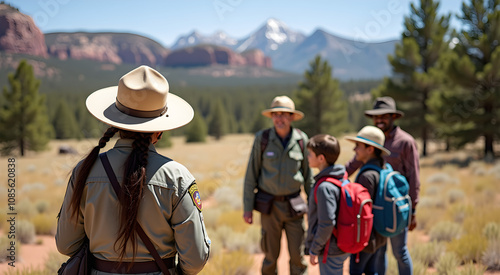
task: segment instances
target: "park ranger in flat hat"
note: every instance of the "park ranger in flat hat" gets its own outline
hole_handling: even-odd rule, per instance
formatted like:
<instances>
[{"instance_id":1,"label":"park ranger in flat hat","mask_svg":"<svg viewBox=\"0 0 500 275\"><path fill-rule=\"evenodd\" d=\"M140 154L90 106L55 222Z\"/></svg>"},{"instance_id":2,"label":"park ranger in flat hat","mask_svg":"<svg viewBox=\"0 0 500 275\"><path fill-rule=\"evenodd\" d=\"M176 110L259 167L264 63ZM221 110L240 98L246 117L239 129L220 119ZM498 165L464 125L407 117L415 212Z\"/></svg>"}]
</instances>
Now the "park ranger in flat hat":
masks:
<instances>
[{"instance_id":1,"label":"park ranger in flat hat","mask_svg":"<svg viewBox=\"0 0 500 275\"><path fill-rule=\"evenodd\" d=\"M295 211L291 211L292 205L296 205L306 210L307 206L301 203L300 191L302 185L307 195L314 182L307 158L304 153L304 146L309 139L305 133L291 126L292 122L303 118L305 114L295 109L294 103L288 96L278 96L271 102L271 108L261 111L263 115L272 119L274 127L260 131L256 134L249 160L244 183L243 205L244 209L243 219L247 223L253 223L253 209L264 211L258 206L263 199L269 198L269 213L261 213L262 237L261 245L265 255L262 267L262 274L277 274L277 259L279 255L282 230L285 230L288 241L288 248L290 256L290 274L307 274L307 264L304 260L304 223L303 216Z\"/></svg>"},{"instance_id":2,"label":"park ranger in flat hat","mask_svg":"<svg viewBox=\"0 0 500 275\"><path fill-rule=\"evenodd\" d=\"M73 169L61 210L57 228L56 240L57 248L61 253L69 256L75 253L88 236L89 248L95 259L92 274L128 274L132 269L136 273L161 274L158 262L155 262L143 239L136 234L137 226L142 228L171 274L197 274L207 262L210 248L210 243L203 220L201 197L194 178L186 167L156 152L154 145L161 137L162 132L180 127L190 122L194 114L190 105L179 97L169 92L168 82L160 73L147 66L140 66L121 78L118 85L98 90L87 98L86 104L90 113L110 127L90 154ZM106 155L122 190L126 190L120 200L114 190L101 158ZM104 147L111 137L119 131L120 137L113 148L99 156L99 150Z\"/></svg>"}]
</instances>

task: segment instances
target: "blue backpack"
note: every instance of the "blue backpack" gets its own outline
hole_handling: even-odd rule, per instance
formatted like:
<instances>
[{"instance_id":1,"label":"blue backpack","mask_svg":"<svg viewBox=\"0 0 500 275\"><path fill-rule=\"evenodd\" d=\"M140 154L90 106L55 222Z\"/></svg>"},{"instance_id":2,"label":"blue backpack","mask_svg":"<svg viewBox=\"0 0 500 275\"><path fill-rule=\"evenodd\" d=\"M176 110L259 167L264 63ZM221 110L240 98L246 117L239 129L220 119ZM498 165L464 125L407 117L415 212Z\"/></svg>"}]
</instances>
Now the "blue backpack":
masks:
<instances>
[{"instance_id":1,"label":"blue backpack","mask_svg":"<svg viewBox=\"0 0 500 275\"><path fill-rule=\"evenodd\" d=\"M373 227L377 232L386 237L391 237L400 234L411 223L412 209L411 197L408 195L409 191L409 185L407 179L397 171L394 171L390 164L386 163L386 169L382 169L374 165L366 165L362 167L358 175L365 171L370 169L379 172L380 176L380 180L378 185L375 189L375 195L372 209L374 217Z\"/></svg>"}]
</instances>

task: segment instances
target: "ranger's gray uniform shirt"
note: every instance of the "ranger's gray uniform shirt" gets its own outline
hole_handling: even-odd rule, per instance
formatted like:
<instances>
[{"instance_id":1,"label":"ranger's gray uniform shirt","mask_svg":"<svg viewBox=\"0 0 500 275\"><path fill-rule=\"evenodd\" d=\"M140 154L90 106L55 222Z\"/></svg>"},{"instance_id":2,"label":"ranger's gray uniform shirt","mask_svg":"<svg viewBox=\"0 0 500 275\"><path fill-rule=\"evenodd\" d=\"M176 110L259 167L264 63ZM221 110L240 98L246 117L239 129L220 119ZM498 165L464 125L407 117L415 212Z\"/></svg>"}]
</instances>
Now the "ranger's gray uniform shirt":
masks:
<instances>
[{"instance_id":1,"label":"ranger's gray uniform shirt","mask_svg":"<svg viewBox=\"0 0 500 275\"><path fill-rule=\"evenodd\" d=\"M210 242L204 225L202 213L187 189L195 184L195 180L191 173L182 165L157 153L153 145L150 145L147 169L147 184L144 189L143 196L138 213L138 221L162 258L174 257L178 253L178 265L185 274L196 274L202 269L208 259L210 246ZM71 216L69 205L72 196L75 173L81 163L74 169L68 185L57 227L56 244L59 252L68 256L74 254L81 245L86 233L90 241L90 250L96 258L109 261L118 261L120 254L114 249L119 227L119 202L100 160L98 157L87 179L83 195L77 222ZM124 164L126 159L132 150L132 140L120 139L111 150L106 153L119 182L123 182ZM152 257L141 239L137 236L137 247L136 262L153 261ZM132 247L129 243L124 261L132 261Z\"/></svg>"}]
</instances>

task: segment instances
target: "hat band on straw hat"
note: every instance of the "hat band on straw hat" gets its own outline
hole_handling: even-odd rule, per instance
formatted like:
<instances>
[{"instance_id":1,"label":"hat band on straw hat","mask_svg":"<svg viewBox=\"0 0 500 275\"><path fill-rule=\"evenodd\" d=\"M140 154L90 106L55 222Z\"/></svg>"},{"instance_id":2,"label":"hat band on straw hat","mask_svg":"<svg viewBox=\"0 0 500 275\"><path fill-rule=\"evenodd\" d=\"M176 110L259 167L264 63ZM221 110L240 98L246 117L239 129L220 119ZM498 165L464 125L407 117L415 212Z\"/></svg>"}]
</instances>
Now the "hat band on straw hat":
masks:
<instances>
[{"instance_id":1,"label":"hat band on straw hat","mask_svg":"<svg viewBox=\"0 0 500 275\"><path fill-rule=\"evenodd\" d=\"M379 143L364 137L358 135L357 137L356 135L357 138L362 139L375 144L379 146L384 147L383 145L379 144Z\"/></svg>"},{"instance_id":2,"label":"hat band on straw hat","mask_svg":"<svg viewBox=\"0 0 500 275\"><path fill-rule=\"evenodd\" d=\"M287 109L293 111L294 111L292 108L284 106L277 106L270 108L273 109Z\"/></svg>"},{"instance_id":3,"label":"hat band on straw hat","mask_svg":"<svg viewBox=\"0 0 500 275\"><path fill-rule=\"evenodd\" d=\"M143 118L150 118L162 116L167 110L168 109L166 105L162 108L156 110L148 111L138 110L130 108L122 104L118 101L117 97L116 100L115 104L117 108L117 109L126 114L131 116Z\"/></svg>"}]
</instances>

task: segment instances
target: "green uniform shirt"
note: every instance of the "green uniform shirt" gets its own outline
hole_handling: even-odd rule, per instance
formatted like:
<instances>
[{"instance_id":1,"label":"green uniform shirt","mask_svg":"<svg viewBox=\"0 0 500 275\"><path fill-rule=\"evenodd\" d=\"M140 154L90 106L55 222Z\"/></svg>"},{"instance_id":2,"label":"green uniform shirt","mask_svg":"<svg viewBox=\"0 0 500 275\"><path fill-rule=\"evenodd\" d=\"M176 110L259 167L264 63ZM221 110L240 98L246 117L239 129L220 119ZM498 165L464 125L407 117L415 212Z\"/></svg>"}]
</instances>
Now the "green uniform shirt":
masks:
<instances>
[{"instance_id":1,"label":"green uniform shirt","mask_svg":"<svg viewBox=\"0 0 500 275\"><path fill-rule=\"evenodd\" d=\"M138 221L162 258L174 257L178 253L178 265L185 274L196 274L202 269L208 259L210 246L210 242L205 227L201 210L202 205L197 193L188 191L196 187L194 177L184 166L157 153L153 145L150 145L147 169L147 181L138 214ZM111 261L118 261L119 253L114 249L119 227L119 202L100 160L98 158L89 174L83 194L78 220L70 218L69 204L73 191L74 174L78 166L74 169L68 185L57 227L56 244L60 253L67 255L73 255L81 244L85 234L90 238L90 250L96 258ZM132 140L119 139L114 148L106 153L119 182L123 182L124 164L126 159L132 150ZM137 236L137 252L135 261L140 262L154 260L141 239ZM132 261L132 247L129 242L128 251L123 261Z\"/></svg>"},{"instance_id":2,"label":"green uniform shirt","mask_svg":"<svg viewBox=\"0 0 500 275\"><path fill-rule=\"evenodd\" d=\"M268 143L261 157L261 141L263 131L259 131L256 135L250 156L244 182L244 192L243 197L244 211L252 211L254 202L254 191L256 187L276 196L287 195L292 194L300 190L300 187L303 183L305 192L309 195L310 189L314 182L311 170L308 165L307 155L302 150L299 144L299 140L303 139L304 151L308 140L307 136L304 132L291 129L292 135L285 149L273 126L270 131Z\"/></svg>"}]
</instances>

